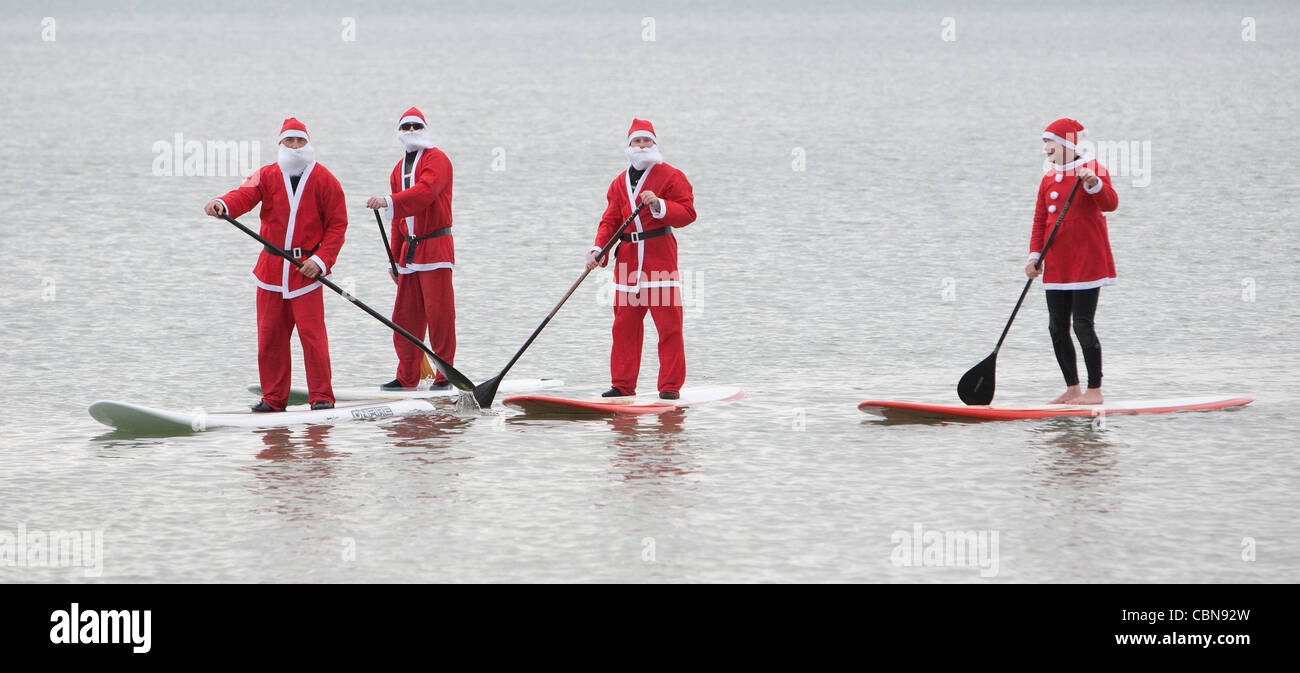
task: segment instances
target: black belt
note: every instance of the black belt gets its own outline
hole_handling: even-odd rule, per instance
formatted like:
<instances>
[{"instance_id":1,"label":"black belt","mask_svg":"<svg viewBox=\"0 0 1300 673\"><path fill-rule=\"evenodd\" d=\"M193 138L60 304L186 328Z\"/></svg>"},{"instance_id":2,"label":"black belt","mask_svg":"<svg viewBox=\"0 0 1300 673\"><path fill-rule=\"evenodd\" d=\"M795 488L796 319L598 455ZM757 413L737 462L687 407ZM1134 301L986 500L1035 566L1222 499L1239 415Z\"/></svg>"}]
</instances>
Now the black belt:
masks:
<instances>
[{"instance_id":1,"label":"black belt","mask_svg":"<svg viewBox=\"0 0 1300 673\"><path fill-rule=\"evenodd\" d=\"M419 242L423 240L449 235L452 233L451 227L445 227L434 231L426 235L417 237L408 235L404 237L408 244L404 264L409 266L412 262L416 248Z\"/></svg>"},{"instance_id":2,"label":"black belt","mask_svg":"<svg viewBox=\"0 0 1300 673\"><path fill-rule=\"evenodd\" d=\"M663 227L661 228L640 232L625 233L619 236L619 241L627 243L638 243L644 240L672 233L672 227Z\"/></svg>"},{"instance_id":3,"label":"black belt","mask_svg":"<svg viewBox=\"0 0 1300 673\"><path fill-rule=\"evenodd\" d=\"M318 242L315 247L304 253L300 247L296 247L286 251L296 260L300 260L304 258L312 256L322 244ZM269 246L263 246L267 253L278 256L278 253L274 249Z\"/></svg>"}]
</instances>

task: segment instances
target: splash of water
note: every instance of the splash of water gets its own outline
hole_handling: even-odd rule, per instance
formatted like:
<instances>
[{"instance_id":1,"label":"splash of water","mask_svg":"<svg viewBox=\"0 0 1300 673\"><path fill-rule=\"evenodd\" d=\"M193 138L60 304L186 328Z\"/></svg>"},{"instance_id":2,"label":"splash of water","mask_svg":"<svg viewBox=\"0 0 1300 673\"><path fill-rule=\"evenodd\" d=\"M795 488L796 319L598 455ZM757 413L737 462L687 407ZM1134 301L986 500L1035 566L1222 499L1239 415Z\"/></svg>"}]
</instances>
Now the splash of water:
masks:
<instances>
[{"instance_id":1,"label":"splash of water","mask_svg":"<svg viewBox=\"0 0 1300 673\"><path fill-rule=\"evenodd\" d=\"M480 407L471 391L461 391L457 397L453 406L454 412L458 415L483 415L492 413L490 410L485 410Z\"/></svg>"}]
</instances>

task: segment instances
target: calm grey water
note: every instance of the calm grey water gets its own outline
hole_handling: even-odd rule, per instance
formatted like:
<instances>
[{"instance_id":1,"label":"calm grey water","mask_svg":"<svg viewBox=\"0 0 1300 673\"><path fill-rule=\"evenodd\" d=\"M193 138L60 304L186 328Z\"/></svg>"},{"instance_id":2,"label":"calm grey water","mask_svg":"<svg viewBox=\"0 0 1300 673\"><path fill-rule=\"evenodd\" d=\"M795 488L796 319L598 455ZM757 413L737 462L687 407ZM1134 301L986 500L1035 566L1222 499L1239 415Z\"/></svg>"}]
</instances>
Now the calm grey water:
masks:
<instances>
[{"instance_id":1,"label":"calm grey water","mask_svg":"<svg viewBox=\"0 0 1300 673\"><path fill-rule=\"evenodd\" d=\"M1294 3L1135 3L1098 0L1073 9L1019 1L957 11L953 5L656 4L453 3L427 8L320 2L277 11L246 1L189 9L144 2L116 12L77 3L6 4L0 17L1 392L0 531L101 531L102 575L66 567L0 566L0 581L586 581L1243 582L1299 580L1295 383L1300 366L1295 109L1300 22ZM399 153L393 120L414 103L456 166L458 367L478 381L498 370L578 274L633 115L654 120L665 156L693 180L699 220L678 237L692 300L686 311L688 384L740 384L750 398L660 418L571 421L444 413L376 423L146 439L112 436L85 413L93 400L114 399L177 409L231 410L256 401L242 389L257 378L251 269L257 245L199 209L239 176L155 175L156 142L260 141L262 163L272 161L280 120L292 114L307 122L321 161L343 181L353 225L334 276L385 312L394 294L365 197L382 194ZM959 375L989 352L1019 292L1046 122L1076 116L1098 140L1138 143L1131 173L1115 175L1121 205L1109 223L1121 284L1103 290L1098 318L1110 399L1244 393L1258 401L1241 411L1148 416L946 425L883 424L856 411L861 399L952 400ZM514 370L518 376L562 377L576 395L607 387L608 278L592 276ZM999 358L999 402L1043 402L1060 391L1039 289L1027 301ZM389 330L331 294L326 298L336 386L375 385L393 376ZM896 534L923 531L997 533L997 575L984 579L975 567L896 565ZM647 347L641 388L652 389L656 360ZM42 41L43 18L54 18L54 40Z\"/></svg>"}]
</instances>

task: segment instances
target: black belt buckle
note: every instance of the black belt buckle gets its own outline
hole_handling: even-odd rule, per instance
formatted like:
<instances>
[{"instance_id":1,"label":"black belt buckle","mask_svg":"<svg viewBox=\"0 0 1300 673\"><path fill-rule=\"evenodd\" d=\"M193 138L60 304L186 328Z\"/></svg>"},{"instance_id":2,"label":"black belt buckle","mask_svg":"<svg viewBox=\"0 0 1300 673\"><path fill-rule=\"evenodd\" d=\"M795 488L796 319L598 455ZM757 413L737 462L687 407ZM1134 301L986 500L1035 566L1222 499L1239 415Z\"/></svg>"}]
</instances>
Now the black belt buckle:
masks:
<instances>
[{"instance_id":1,"label":"black belt buckle","mask_svg":"<svg viewBox=\"0 0 1300 673\"><path fill-rule=\"evenodd\" d=\"M631 232L628 234L630 243L637 243L641 242L641 232Z\"/></svg>"},{"instance_id":2,"label":"black belt buckle","mask_svg":"<svg viewBox=\"0 0 1300 673\"><path fill-rule=\"evenodd\" d=\"M292 249L291 253L294 259L301 259L303 255L302 251L300 247L296 247Z\"/></svg>"}]
</instances>

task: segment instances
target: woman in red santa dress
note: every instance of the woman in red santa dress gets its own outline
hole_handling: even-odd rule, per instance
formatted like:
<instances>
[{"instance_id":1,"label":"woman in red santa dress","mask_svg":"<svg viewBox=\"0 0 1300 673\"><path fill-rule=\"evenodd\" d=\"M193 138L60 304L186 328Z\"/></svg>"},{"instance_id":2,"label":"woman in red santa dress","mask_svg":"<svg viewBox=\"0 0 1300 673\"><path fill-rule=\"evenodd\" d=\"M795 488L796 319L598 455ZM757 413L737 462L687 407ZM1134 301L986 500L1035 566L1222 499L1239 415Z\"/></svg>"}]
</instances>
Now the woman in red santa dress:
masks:
<instances>
[{"instance_id":1,"label":"woman in red santa dress","mask_svg":"<svg viewBox=\"0 0 1300 673\"><path fill-rule=\"evenodd\" d=\"M390 248L398 273L389 272L398 287L392 317L392 321L422 340L428 331L431 349L449 364L453 364L456 349L455 310L452 274L455 264L452 230L452 166L446 154L435 147L428 135L425 118L421 111L412 106L399 117L396 134L406 153L390 173L390 196L369 198L366 207L383 211L391 223ZM398 360L395 379L379 387L385 390L414 388L418 385L425 356L417 346L395 333L393 341ZM450 385L439 370L432 385L431 390L449 389Z\"/></svg>"},{"instance_id":2,"label":"woman in red santa dress","mask_svg":"<svg viewBox=\"0 0 1300 673\"><path fill-rule=\"evenodd\" d=\"M613 343L610 359L611 388L603 397L635 396L639 373L645 313L650 312L659 335L658 347L659 363L658 390L662 399L677 399L685 378L684 343L682 333L683 312L680 275L677 264L677 242L672 230L690 225L696 218L691 185L682 172L663 161L651 122L635 118L627 135L626 153L631 165L614 179L607 190L607 207L600 222L594 244L587 254L587 269L606 265L609 259L596 257L621 223L630 216L638 203L646 206L621 236L616 250Z\"/></svg>"},{"instance_id":3,"label":"woman in red santa dress","mask_svg":"<svg viewBox=\"0 0 1300 673\"><path fill-rule=\"evenodd\" d=\"M238 188L205 204L207 215L238 217L260 203L260 235L303 263L300 269L278 255L262 250L252 275L257 287L258 365L263 398L252 408L254 412L282 412L287 404L291 383L290 337L296 326L304 356L311 409L325 409L334 407L329 352L321 288L318 276L328 277L344 242L347 220L344 195L339 182L325 167L317 162L305 125L291 117L282 124L277 162L258 169Z\"/></svg>"},{"instance_id":4,"label":"woman in red santa dress","mask_svg":"<svg viewBox=\"0 0 1300 673\"><path fill-rule=\"evenodd\" d=\"M1049 402L1053 404L1102 404L1102 349L1093 324L1101 287L1116 284L1116 272L1109 241L1105 213L1116 210L1118 198L1106 169L1091 156L1081 156L1077 142L1085 128L1074 119L1058 119L1050 124L1043 133L1044 150L1052 165L1040 182L1030 243L1030 256L1025 272L1030 279L1042 274L1049 312L1049 329L1056 357L1067 386L1066 391ZM1075 182L1083 180L1045 257L1041 252ZM1070 337L1071 321L1082 351L1088 376L1086 392L1080 390L1074 345Z\"/></svg>"}]
</instances>

